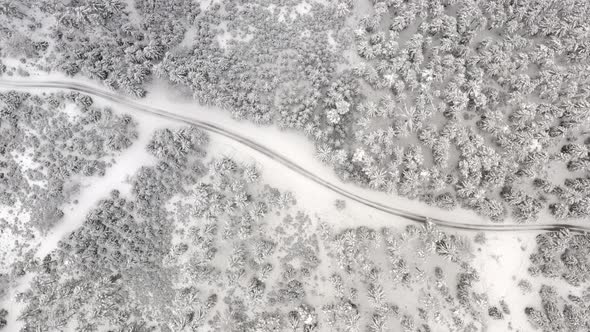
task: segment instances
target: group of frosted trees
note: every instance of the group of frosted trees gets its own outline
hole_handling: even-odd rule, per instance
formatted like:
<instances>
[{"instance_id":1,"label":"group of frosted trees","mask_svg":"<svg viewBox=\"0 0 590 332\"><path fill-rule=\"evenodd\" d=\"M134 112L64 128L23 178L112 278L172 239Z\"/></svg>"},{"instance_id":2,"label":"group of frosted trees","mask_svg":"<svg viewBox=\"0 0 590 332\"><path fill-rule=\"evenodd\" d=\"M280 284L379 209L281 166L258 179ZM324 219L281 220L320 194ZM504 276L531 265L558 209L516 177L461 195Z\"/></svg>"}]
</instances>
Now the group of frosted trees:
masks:
<instances>
[{"instance_id":1,"label":"group of frosted trees","mask_svg":"<svg viewBox=\"0 0 590 332\"><path fill-rule=\"evenodd\" d=\"M116 114L112 109L95 107L91 97L77 93L60 93L41 95L11 91L0 92L0 210L7 212L0 220L0 226L4 241L0 255L0 299L4 300L17 279L25 274L25 270L32 268L25 261L29 260L34 248L38 243L39 235L46 235L64 216L63 207L74 200L77 187L93 176L104 176L108 167L107 158L115 156L130 146L137 137L136 125L129 116ZM6 311L0 308L0 328L6 324Z\"/></svg>"},{"instance_id":2,"label":"group of frosted trees","mask_svg":"<svg viewBox=\"0 0 590 332\"><path fill-rule=\"evenodd\" d=\"M548 232L537 236L536 241L537 246L535 251L530 257L531 265L528 270L532 276L548 278L548 280L559 280L566 283L572 290L567 297L560 296L557 292L557 286L543 284L538 293L541 299L541 309L535 306L525 307L525 313L532 325L543 331L580 331L588 329L590 311L588 307L588 290L586 286L590 276L588 272L588 253L590 246L590 240L587 234L575 234L565 230Z\"/></svg>"},{"instance_id":3,"label":"group of frosted trees","mask_svg":"<svg viewBox=\"0 0 590 332\"><path fill-rule=\"evenodd\" d=\"M536 329L544 332L557 331L583 331L589 329L588 321L590 313L588 309L587 300L585 299L588 295L587 293L581 296L569 295L564 299L559 296L557 287L543 285L539 291L539 295L541 299L542 308L540 309L533 307L526 307L525 312L529 321Z\"/></svg>"},{"instance_id":4,"label":"group of frosted trees","mask_svg":"<svg viewBox=\"0 0 590 332\"><path fill-rule=\"evenodd\" d=\"M104 158L114 155L129 147L137 137L136 126L129 116L115 114L111 109L102 109L92 106L92 98L77 93L67 94L61 93L41 96L9 91L0 94L0 100L4 103L0 112L0 136L3 140L0 144L0 170L2 170L0 181L0 204L7 206L19 205L31 210L31 223L41 232L46 232L64 215L59 206L68 201L72 184L69 180L76 175L91 176L103 176L108 165ZM72 117L65 112L66 107L72 107L76 114ZM30 158L30 164L23 162L19 158Z\"/></svg>"}]
</instances>

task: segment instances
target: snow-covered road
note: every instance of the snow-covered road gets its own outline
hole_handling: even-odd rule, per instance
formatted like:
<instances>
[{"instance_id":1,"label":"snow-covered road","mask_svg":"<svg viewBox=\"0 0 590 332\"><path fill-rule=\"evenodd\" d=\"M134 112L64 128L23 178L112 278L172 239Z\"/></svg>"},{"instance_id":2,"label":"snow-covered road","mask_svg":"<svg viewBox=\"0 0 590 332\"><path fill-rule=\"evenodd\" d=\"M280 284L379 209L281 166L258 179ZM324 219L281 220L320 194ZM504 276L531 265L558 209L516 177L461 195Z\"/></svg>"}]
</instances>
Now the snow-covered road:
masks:
<instances>
[{"instance_id":1,"label":"snow-covered road","mask_svg":"<svg viewBox=\"0 0 590 332\"><path fill-rule=\"evenodd\" d=\"M555 230L566 228L573 232L589 232L590 227L579 224L550 224L546 223L532 224L517 224L511 223L493 224L464 210L459 214L425 206L424 204L373 191L339 181L332 172L326 172L327 167L312 157L312 145L302 137L291 132L281 132L274 128L254 131L220 112L213 112L191 103L172 101L157 95L138 101L107 90L95 84L72 79L54 80L44 80L37 78L21 80L0 80L0 88L34 91L52 89L76 91L107 100L113 103L126 106L131 109L188 124L235 141L277 162L321 186L358 203L392 215L420 223L432 222L442 228L460 230L503 232L534 232ZM408 207L403 209L392 206L392 202ZM450 221L459 217L463 222ZM319 175L315 170L323 170ZM280 147L281 153L274 149ZM445 218L438 217L443 214ZM421 211L416 213L411 211Z\"/></svg>"}]
</instances>

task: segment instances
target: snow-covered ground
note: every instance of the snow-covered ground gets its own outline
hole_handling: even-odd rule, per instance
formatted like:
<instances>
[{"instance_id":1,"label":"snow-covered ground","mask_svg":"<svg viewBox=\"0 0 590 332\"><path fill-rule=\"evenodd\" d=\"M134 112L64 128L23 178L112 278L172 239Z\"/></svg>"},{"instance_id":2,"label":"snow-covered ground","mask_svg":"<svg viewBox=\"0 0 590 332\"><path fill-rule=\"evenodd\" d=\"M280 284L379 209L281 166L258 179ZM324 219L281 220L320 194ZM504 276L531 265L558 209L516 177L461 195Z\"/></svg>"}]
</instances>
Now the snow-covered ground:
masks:
<instances>
[{"instance_id":1,"label":"snow-covered ground","mask_svg":"<svg viewBox=\"0 0 590 332\"><path fill-rule=\"evenodd\" d=\"M510 306L511 314L506 316L505 320L490 320L490 331L508 331L507 323L511 322L512 327L517 331L529 331L531 328L523 309L528 306L536 306L538 301L538 290L540 285L533 285L533 292L526 294L518 288L518 282L523 278L528 279L529 256L535 247L535 234L517 235L512 234L492 235L487 234L486 244L482 246L474 265L481 275L480 290L489 295L489 304L498 306L499 301L503 300Z\"/></svg>"}]
</instances>

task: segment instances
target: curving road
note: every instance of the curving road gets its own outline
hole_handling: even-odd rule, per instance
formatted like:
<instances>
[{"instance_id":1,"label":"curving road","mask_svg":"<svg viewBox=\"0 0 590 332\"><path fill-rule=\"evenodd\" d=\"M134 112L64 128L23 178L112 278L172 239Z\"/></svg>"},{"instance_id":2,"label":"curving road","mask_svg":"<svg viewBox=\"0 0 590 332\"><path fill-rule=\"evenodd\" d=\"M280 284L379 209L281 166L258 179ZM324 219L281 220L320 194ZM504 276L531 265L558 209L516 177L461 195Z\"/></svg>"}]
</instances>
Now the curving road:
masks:
<instances>
[{"instance_id":1,"label":"curving road","mask_svg":"<svg viewBox=\"0 0 590 332\"><path fill-rule=\"evenodd\" d=\"M161 109L142 104L113 92L96 88L89 85L72 82L50 81L34 81L0 80L0 87L7 89L19 89L42 88L62 89L81 92L90 95L108 100L115 103L121 104L141 112L185 123L216 134L221 135L249 147L322 186L347 198L369 207L379 210L388 214L404 218L408 220L423 224L430 222L442 228L460 230L502 232L532 232L551 231L566 229L576 233L590 232L590 227L566 224L475 224L456 222L430 218L414 213L382 204L355 194L323 179L300 166L282 155L263 146L239 134L209 122L190 118Z\"/></svg>"}]
</instances>

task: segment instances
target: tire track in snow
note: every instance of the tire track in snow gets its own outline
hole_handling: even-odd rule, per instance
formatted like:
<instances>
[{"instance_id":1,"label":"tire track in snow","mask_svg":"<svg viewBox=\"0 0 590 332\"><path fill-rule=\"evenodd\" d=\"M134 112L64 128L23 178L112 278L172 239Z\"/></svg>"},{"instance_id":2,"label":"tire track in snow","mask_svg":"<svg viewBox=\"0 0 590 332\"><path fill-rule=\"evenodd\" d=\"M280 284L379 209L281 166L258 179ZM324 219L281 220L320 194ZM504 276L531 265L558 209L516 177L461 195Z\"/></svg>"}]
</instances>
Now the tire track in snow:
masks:
<instances>
[{"instance_id":1,"label":"tire track in snow","mask_svg":"<svg viewBox=\"0 0 590 332\"><path fill-rule=\"evenodd\" d=\"M427 217L408 211L390 206L362 197L321 178L278 153L256 142L230 130L209 122L195 119L144 104L110 91L97 89L89 85L74 82L46 81L0 80L0 87L8 89L21 89L40 88L61 89L75 91L108 100L114 103L123 105L141 112L180 122L197 127L203 130L220 135L240 143L256 151L294 171L314 182L353 201L389 214L422 224L432 223L442 228L469 231L507 232L532 232L553 231L565 229L575 233L581 233L590 232L590 227L571 224L475 224L450 221Z\"/></svg>"}]
</instances>

